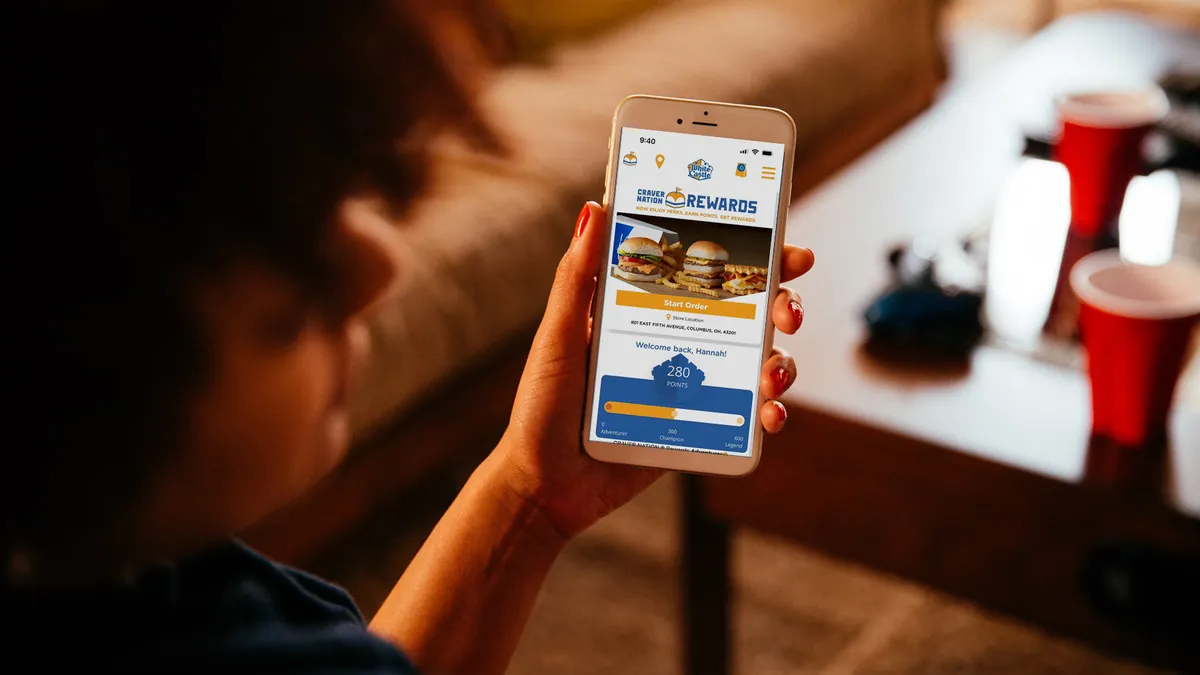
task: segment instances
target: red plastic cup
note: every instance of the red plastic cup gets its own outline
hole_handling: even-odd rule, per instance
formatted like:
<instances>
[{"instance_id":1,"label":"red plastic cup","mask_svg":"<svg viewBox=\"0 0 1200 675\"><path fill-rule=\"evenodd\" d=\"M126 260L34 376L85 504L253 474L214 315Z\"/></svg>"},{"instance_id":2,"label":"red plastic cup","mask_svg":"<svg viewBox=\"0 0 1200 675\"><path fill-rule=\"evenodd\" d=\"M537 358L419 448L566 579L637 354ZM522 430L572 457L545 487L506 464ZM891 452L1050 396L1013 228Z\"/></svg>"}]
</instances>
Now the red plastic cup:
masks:
<instances>
[{"instance_id":1,"label":"red plastic cup","mask_svg":"<svg viewBox=\"0 0 1200 675\"><path fill-rule=\"evenodd\" d=\"M1125 448L1161 447L1165 441L1168 415L1173 395L1187 356L1192 331L1200 317L1200 266L1179 259L1157 267L1125 263L1114 248L1085 256L1071 269L1070 284L1080 301L1080 339L1087 353L1092 396L1093 434Z\"/></svg>"},{"instance_id":2,"label":"red plastic cup","mask_svg":"<svg viewBox=\"0 0 1200 675\"><path fill-rule=\"evenodd\" d=\"M1071 228L1074 233L1086 237L1108 236L1115 242L1117 221L1129 181L1143 169L1142 147L1147 134L1169 112L1169 102L1160 87L1153 86L1134 91L1090 92L1070 94L1058 98L1057 105L1061 126L1061 135L1055 149L1056 159L1066 166L1070 179Z\"/></svg>"}]
</instances>

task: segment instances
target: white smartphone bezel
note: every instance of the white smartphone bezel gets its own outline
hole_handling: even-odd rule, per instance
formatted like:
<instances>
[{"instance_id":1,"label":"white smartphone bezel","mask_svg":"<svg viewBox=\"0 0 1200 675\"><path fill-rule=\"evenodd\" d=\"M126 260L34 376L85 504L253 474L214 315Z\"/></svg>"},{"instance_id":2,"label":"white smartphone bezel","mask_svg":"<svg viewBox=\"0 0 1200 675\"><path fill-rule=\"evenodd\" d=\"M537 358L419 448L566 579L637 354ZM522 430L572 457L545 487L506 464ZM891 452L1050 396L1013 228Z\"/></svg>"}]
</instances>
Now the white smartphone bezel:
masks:
<instances>
[{"instance_id":1,"label":"white smartphone bezel","mask_svg":"<svg viewBox=\"0 0 1200 675\"><path fill-rule=\"evenodd\" d=\"M774 298L778 291L781 259L785 237L786 214L789 206L796 132L794 122L787 113L779 109L715 102L640 95L634 95L623 100L614 114L609 144L609 158L606 170L604 204L607 211L604 236L605 246L610 242L615 213L609 206L613 202L621 131L624 127L783 144L784 148L774 245L770 262L768 298ZM582 443L586 453L597 460L695 473L734 476L748 475L756 468L761 458L763 431L759 423L751 430L750 455L723 455L668 448L645 447L590 440L600 329L603 324L603 299L608 275L601 268L597 275L597 286L593 303L593 338L590 348L588 387L585 403ZM773 351L774 326L768 302L764 338L758 370Z\"/></svg>"}]
</instances>

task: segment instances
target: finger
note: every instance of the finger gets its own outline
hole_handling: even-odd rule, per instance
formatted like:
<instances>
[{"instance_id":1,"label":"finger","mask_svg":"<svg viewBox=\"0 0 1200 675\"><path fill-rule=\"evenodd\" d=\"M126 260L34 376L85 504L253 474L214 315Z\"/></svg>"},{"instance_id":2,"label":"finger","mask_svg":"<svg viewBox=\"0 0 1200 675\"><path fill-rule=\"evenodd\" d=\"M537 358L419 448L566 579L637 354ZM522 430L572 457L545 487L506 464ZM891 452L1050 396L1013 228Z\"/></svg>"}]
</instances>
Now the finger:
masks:
<instances>
[{"instance_id":1,"label":"finger","mask_svg":"<svg viewBox=\"0 0 1200 675\"><path fill-rule=\"evenodd\" d=\"M772 400L764 403L760 410L760 419L764 430L768 433L778 433L784 426L787 419L787 414L786 407L778 401Z\"/></svg>"},{"instance_id":2,"label":"finger","mask_svg":"<svg viewBox=\"0 0 1200 675\"><path fill-rule=\"evenodd\" d=\"M591 312L591 308L594 307L596 288L593 286L592 297L589 301L589 311L587 323L587 328L586 332L588 345L590 345L594 322L594 317Z\"/></svg>"},{"instance_id":3,"label":"finger","mask_svg":"<svg viewBox=\"0 0 1200 675\"><path fill-rule=\"evenodd\" d=\"M785 288L780 288L772 308L772 316L775 327L786 334L794 334L802 325L804 313L801 297L793 290Z\"/></svg>"},{"instance_id":4,"label":"finger","mask_svg":"<svg viewBox=\"0 0 1200 675\"><path fill-rule=\"evenodd\" d=\"M584 348L587 344L590 326L590 310L597 271L599 267L606 214L602 207L592 201L584 205L576 224L576 234L558 266L544 316L535 338L535 346L540 358L552 361L570 357L584 358Z\"/></svg>"},{"instance_id":5,"label":"finger","mask_svg":"<svg viewBox=\"0 0 1200 675\"><path fill-rule=\"evenodd\" d=\"M815 255L810 249L791 245L784 245L781 269L781 282L786 282L801 276L811 270L815 263Z\"/></svg>"},{"instance_id":6,"label":"finger","mask_svg":"<svg viewBox=\"0 0 1200 675\"><path fill-rule=\"evenodd\" d=\"M797 374L795 360L788 354L779 348L775 348L771 357L767 359L760 374L760 393L763 398L768 399L777 398L787 391L795 381Z\"/></svg>"}]
</instances>

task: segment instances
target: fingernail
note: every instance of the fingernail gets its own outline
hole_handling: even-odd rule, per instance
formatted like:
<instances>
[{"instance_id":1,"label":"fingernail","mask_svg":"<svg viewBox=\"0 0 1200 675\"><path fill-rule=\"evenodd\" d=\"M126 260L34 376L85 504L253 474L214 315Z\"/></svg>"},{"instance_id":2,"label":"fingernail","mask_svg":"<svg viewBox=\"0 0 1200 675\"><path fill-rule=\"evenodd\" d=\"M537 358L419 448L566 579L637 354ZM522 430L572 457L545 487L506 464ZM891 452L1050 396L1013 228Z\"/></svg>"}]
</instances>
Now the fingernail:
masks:
<instances>
[{"instance_id":1,"label":"fingernail","mask_svg":"<svg viewBox=\"0 0 1200 675\"><path fill-rule=\"evenodd\" d=\"M789 307L795 319L798 326L802 325L804 315L804 311L801 303L795 300L789 300Z\"/></svg>"},{"instance_id":2,"label":"fingernail","mask_svg":"<svg viewBox=\"0 0 1200 675\"><path fill-rule=\"evenodd\" d=\"M772 401L773 405L777 408L782 417L782 419L786 421L787 417L787 410L786 406L779 401Z\"/></svg>"},{"instance_id":3,"label":"fingernail","mask_svg":"<svg viewBox=\"0 0 1200 675\"><path fill-rule=\"evenodd\" d=\"M590 218L591 213L589 205L585 204L578 217L575 229L575 239L581 236L585 230Z\"/></svg>"},{"instance_id":4,"label":"fingernail","mask_svg":"<svg viewBox=\"0 0 1200 675\"><path fill-rule=\"evenodd\" d=\"M788 385L790 377L789 373L785 367L778 367L771 372L771 377L776 387L776 391L779 393L785 391Z\"/></svg>"}]
</instances>

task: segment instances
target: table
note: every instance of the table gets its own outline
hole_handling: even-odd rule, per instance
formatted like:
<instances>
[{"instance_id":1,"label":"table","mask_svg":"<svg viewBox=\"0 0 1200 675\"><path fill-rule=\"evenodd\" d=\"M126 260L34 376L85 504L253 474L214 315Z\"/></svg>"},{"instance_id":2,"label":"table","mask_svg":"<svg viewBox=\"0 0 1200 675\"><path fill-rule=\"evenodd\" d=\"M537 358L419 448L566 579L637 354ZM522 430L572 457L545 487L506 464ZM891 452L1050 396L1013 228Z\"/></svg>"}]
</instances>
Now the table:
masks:
<instances>
[{"instance_id":1,"label":"table","mask_svg":"<svg viewBox=\"0 0 1200 675\"><path fill-rule=\"evenodd\" d=\"M1181 396L1171 423L1174 475L1167 502L1126 497L1082 481L1089 426L1087 382L1083 371L994 341L975 350L964 370L891 369L862 354L861 311L888 280L884 254L889 246L922 235L952 239L986 223L994 211L1000 228L1005 192L1022 179L1036 187L1053 169L1022 167L1023 132L1044 130L1053 122L1052 96L1068 89L1138 85L1181 62L1200 66L1200 41L1196 36L1116 13L1074 16L1050 25L984 78L950 92L924 115L791 209L787 239L817 251L817 268L794 286L805 297L806 323L798 335L777 338L797 359L799 382L785 399L792 416L784 433L767 441L758 471L743 480L691 477L685 481L683 576L685 673L727 673L730 663L728 554L730 527L747 526L787 537L810 548L904 577L1067 636L1152 664L1200 669L1200 606L1167 608L1134 604L1128 590L1153 598L1157 582L1190 578L1171 566L1200 558L1200 397ZM1061 254L1061 248L1029 256L1031 268Z\"/></svg>"}]
</instances>

